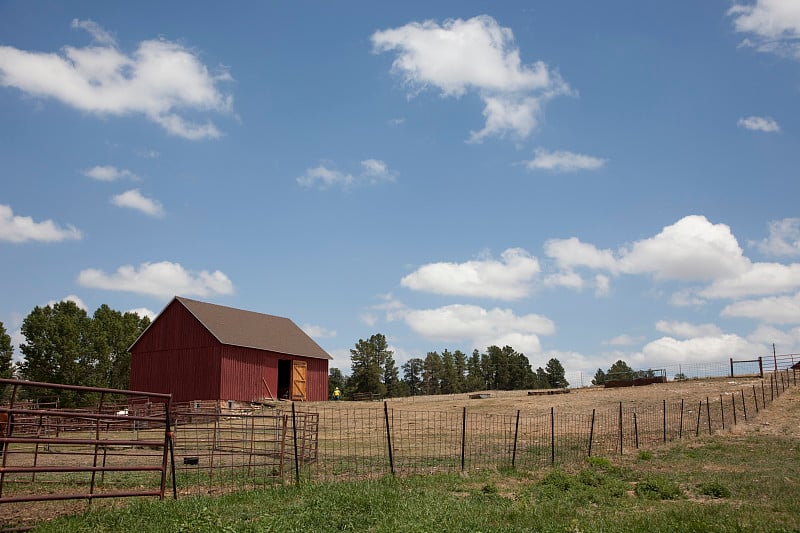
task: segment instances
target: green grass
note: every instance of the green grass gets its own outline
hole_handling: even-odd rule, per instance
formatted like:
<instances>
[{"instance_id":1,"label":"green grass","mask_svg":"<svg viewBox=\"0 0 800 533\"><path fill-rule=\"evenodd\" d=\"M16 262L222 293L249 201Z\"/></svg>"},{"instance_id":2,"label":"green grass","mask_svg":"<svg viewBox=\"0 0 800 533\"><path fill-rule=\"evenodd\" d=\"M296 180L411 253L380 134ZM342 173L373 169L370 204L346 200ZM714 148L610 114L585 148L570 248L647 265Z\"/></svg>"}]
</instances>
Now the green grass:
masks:
<instances>
[{"instance_id":1,"label":"green grass","mask_svg":"<svg viewBox=\"0 0 800 533\"><path fill-rule=\"evenodd\" d=\"M137 500L117 509L99 509L41 524L38 531L157 532L244 532L343 531L407 532L472 531L613 532L733 531L800 531L800 442L787 436L725 436L690 441L652 451L647 459L632 454L624 457L593 457L576 466L525 471L504 468L499 471L466 474L440 474L357 482L311 483L229 493L218 497L191 497L175 501Z\"/></svg>"}]
</instances>

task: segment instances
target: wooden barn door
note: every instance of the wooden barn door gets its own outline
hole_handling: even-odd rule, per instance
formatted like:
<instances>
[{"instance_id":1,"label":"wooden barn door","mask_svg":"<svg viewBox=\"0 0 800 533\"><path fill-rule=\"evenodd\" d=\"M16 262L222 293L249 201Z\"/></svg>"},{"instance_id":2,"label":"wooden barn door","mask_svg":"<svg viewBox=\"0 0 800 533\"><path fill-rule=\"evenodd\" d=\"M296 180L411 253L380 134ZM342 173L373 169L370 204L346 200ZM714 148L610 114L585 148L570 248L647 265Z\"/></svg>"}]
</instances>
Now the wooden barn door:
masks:
<instances>
[{"instance_id":1,"label":"wooden barn door","mask_svg":"<svg viewBox=\"0 0 800 533\"><path fill-rule=\"evenodd\" d=\"M306 400L306 380L307 366L305 361L293 360L292 365L291 396L291 400L298 400L302 401Z\"/></svg>"}]
</instances>

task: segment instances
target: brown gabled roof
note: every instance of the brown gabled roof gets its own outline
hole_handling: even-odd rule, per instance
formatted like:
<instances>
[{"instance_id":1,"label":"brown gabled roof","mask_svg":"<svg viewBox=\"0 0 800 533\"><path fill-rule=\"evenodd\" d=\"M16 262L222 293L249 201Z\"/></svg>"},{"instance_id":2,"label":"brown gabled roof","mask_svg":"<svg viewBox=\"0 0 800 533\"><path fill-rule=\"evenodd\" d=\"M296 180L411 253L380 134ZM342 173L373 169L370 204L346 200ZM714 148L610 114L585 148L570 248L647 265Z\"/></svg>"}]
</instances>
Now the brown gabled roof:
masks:
<instances>
[{"instance_id":1,"label":"brown gabled roof","mask_svg":"<svg viewBox=\"0 0 800 533\"><path fill-rule=\"evenodd\" d=\"M194 316L223 344L242 347L252 348L285 354L323 359L333 359L330 355L290 319L198 301L176 296L175 300L181 304Z\"/></svg>"}]
</instances>

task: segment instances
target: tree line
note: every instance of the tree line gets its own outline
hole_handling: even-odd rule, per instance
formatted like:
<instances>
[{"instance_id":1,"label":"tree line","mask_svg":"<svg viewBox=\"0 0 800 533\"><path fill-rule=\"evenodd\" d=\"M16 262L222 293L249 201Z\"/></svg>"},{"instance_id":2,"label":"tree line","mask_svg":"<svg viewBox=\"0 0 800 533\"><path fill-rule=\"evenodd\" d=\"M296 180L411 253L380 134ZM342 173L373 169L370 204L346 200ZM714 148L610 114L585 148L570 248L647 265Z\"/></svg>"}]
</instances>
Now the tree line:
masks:
<instances>
[{"instance_id":1,"label":"tree line","mask_svg":"<svg viewBox=\"0 0 800 533\"><path fill-rule=\"evenodd\" d=\"M452 351L445 349L441 354L435 351L427 353L425 357L411 358L398 368L384 335L378 333L365 340L360 338L351 351L351 375L346 377L337 367L329 370L329 392L338 387L347 397L356 394L371 394L381 397L395 397L460 393L484 390L505 390L563 388L569 385L565 377L565 370L557 358L551 358L544 367L538 367L534 372L527 357L510 346L489 346L483 354L476 349L468 356L459 350Z\"/></svg>"},{"instance_id":2,"label":"tree line","mask_svg":"<svg viewBox=\"0 0 800 533\"><path fill-rule=\"evenodd\" d=\"M23 359L15 366L12 362L13 347L2 323L0 323L0 376L5 377L15 376L32 381L121 389L128 389L130 382L130 355L128 349L150 323L150 319L133 312L120 312L103 304L91 316L72 301L64 301L36 308L22 322L21 331L27 341L18 346ZM78 396L60 393L61 405L70 406L79 401Z\"/></svg>"}]
</instances>

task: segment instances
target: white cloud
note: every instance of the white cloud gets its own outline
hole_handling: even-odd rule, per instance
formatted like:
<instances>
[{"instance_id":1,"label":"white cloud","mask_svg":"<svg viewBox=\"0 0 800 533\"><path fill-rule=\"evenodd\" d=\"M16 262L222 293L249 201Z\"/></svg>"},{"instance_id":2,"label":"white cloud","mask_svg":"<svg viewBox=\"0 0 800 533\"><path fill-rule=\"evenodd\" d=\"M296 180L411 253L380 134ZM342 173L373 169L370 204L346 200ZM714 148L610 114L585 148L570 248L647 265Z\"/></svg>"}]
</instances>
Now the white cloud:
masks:
<instances>
[{"instance_id":1,"label":"white cloud","mask_svg":"<svg viewBox=\"0 0 800 533\"><path fill-rule=\"evenodd\" d=\"M142 263L138 270L132 265L120 266L114 274L108 274L98 269L85 269L79 273L78 282L81 286L106 290L130 292L155 296L161 298L168 298L175 295L190 296L207 296L213 294L233 294L233 285L230 279L220 271L209 272L205 270L195 274L186 270L178 263L164 261L156 263Z\"/></svg>"},{"instance_id":2,"label":"white cloud","mask_svg":"<svg viewBox=\"0 0 800 533\"><path fill-rule=\"evenodd\" d=\"M300 176L296 180L301 186L309 188L317 186L324 189L336 185L340 185L346 187L352 184L355 179L352 175L342 173L338 171L329 169L321 165L318 167L307 169L304 175Z\"/></svg>"},{"instance_id":3,"label":"white cloud","mask_svg":"<svg viewBox=\"0 0 800 533\"><path fill-rule=\"evenodd\" d=\"M735 4L727 13L734 17L734 26L737 32L750 34L753 40L747 39L742 45L751 46L762 52L771 52L794 57L800 59L800 4L792 0L756 0L754 4Z\"/></svg>"},{"instance_id":4,"label":"white cloud","mask_svg":"<svg viewBox=\"0 0 800 533\"><path fill-rule=\"evenodd\" d=\"M681 307L698 307L706 305L707 301L705 299L699 298L696 294L696 289L683 289L676 292L670 297L669 303L674 306Z\"/></svg>"},{"instance_id":5,"label":"white cloud","mask_svg":"<svg viewBox=\"0 0 800 533\"><path fill-rule=\"evenodd\" d=\"M674 321L669 321L661 320L656 323L656 328L659 332L676 337L686 339L696 337L717 337L722 335L722 330L717 326L713 324L693 324L688 322Z\"/></svg>"},{"instance_id":6,"label":"white cloud","mask_svg":"<svg viewBox=\"0 0 800 533\"><path fill-rule=\"evenodd\" d=\"M309 324L305 323L301 328L305 333L311 337L319 339L320 338L331 338L336 337L336 330L327 329L321 326Z\"/></svg>"},{"instance_id":7,"label":"white cloud","mask_svg":"<svg viewBox=\"0 0 800 533\"><path fill-rule=\"evenodd\" d=\"M543 148L538 148L534 151L535 155L534 159L525 162L527 168L531 170L545 170L557 172L575 172L581 170L595 170L601 168L605 165L607 160L591 156L565 151L549 151Z\"/></svg>"},{"instance_id":8,"label":"white cloud","mask_svg":"<svg viewBox=\"0 0 800 533\"><path fill-rule=\"evenodd\" d=\"M163 217L165 213L162 204L155 200L143 196L138 189L133 189L112 197L111 202L115 206L135 209L153 217L159 218Z\"/></svg>"},{"instance_id":9,"label":"white cloud","mask_svg":"<svg viewBox=\"0 0 800 533\"><path fill-rule=\"evenodd\" d=\"M374 53L397 52L391 69L403 79L413 93L435 86L444 96L460 97L469 91L476 91L485 104L483 114L486 119L484 129L471 133L470 141L479 142L489 136L512 133L524 139L537 127L543 103L556 96L571 93L570 87L561 79L559 74L540 61L530 64L523 64L511 30L500 26L491 16L482 15L467 20L449 19L440 25L431 20L376 32L371 36Z\"/></svg>"},{"instance_id":10,"label":"white cloud","mask_svg":"<svg viewBox=\"0 0 800 533\"><path fill-rule=\"evenodd\" d=\"M129 170L125 169L118 169L113 166L96 166L83 171L84 175L93 179L100 181L112 182L124 178L131 179L135 181L139 180L138 176Z\"/></svg>"},{"instance_id":11,"label":"white cloud","mask_svg":"<svg viewBox=\"0 0 800 533\"><path fill-rule=\"evenodd\" d=\"M762 324L747 337L749 341L762 344L769 346L775 344L779 353L797 352L800 347L800 327L795 327L788 331L784 331L774 327Z\"/></svg>"},{"instance_id":12,"label":"white cloud","mask_svg":"<svg viewBox=\"0 0 800 533\"><path fill-rule=\"evenodd\" d=\"M725 307L721 312L721 316L750 318L768 323L779 324L800 324L800 292L792 296L769 297L753 300L746 300L733 303Z\"/></svg>"},{"instance_id":13,"label":"white cloud","mask_svg":"<svg viewBox=\"0 0 800 533\"><path fill-rule=\"evenodd\" d=\"M711 224L704 216L686 216L674 224L666 227L654 237L637 241L628 249L622 251L619 262L621 270L628 273L651 273L658 279L670 279L688 281L707 281L738 274L747 271L750 263L743 255L740 247L727 224Z\"/></svg>"},{"instance_id":14,"label":"white cloud","mask_svg":"<svg viewBox=\"0 0 800 533\"><path fill-rule=\"evenodd\" d=\"M504 251L501 255L501 261L491 259L475 260L462 263L432 263L423 266L401 279L401 285L413 290L430 292L438 294L457 295L512 300L528 296L532 289L532 281L540 271L539 261L523 249L513 248Z\"/></svg>"},{"instance_id":15,"label":"white cloud","mask_svg":"<svg viewBox=\"0 0 800 533\"><path fill-rule=\"evenodd\" d=\"M566 270L545 276L544 282L545 286L560 287L568 288L579 291L583 289L585 285L584 279L577 273L571 270Z\"/></svg>"},{"instance_id":16,"label":"white cloud","mask_svg":"<svg viewBox=\"0 0 800 533\"><path fill-rule=\"evenodd\" d=\"M607 296L610 292L610 279L608 276L601 274L597 274L595 277L595 297L600 297Z\"/></svg>"},{"instance_id":17,"label":"white cloud","mask_svg":"<svg viewBox=\"0 0 800 533\"><path fill-rule=\"evenodd\" d=\"M355 175L328 168L323 165L307 169L305 173L296 179L297 183L304 188L314 188L325 189L335 186L346 188L362 184L374 185L385 182L390 182L395 180L397 173L391 170L385 162L377 159L367 159L360 162L361 171Z\"/></svg>"},{"instance_id":18,"label":"white cloud","mask_svg":"<svg viewBox=\"0 0 800 533\"><path fill-rule=\"evenodd\" d=\"M778 123L771 117L750 116L745 118L740 118L737 123L738 126L749 130L765 132L780 132L781 129Z\"/></svg>"},{"instance_id":19,"label":"white cloud","mask_svg":"<svg viewBox=\"0 0 800 533\"><path fill-rule=\"evenodd\" d=\"M405 313L404 318L408 326L415 332L428 339L451 342L468 340L473 342L475 346L485 347L493 344L500 346L509 345L524 353L537 353L541 351L538 335L549 335L555 333L555 324L545 316L534 314L516 316L512 310L496 308L489 310L473 305L450 305L441 308L422 310L411 310Z\"/></svg>"},{"instance_id":20,"label":"white cloud","mask_svg":"<svg viewBox=\"0 0 800 533\"><path fill-rule=\"evenodd\" d=\"M706 288L698 292L699 295L708 298L737 298L742 297L784 293L800 287L800 264L785 265L777 263L752 263L747 270L734 277L718 279Z\"/></svg>"},{"instance_id":21,"label":"white cloud","mask_svg":"<svg viewBox=\"0 0 800 533\"><path fill-rule=\"evenodd\" d=\"M144 307L130 309L126 312L134 313L142 317L148 317L152 321L157 317L157 313L148 308Z\"/></svg>"},{"instance_id":22,"label":"white cloud","mask_svg":"<svg viewBox=\"0 0 800 533\"><path fill-rule=\"evenodd\" d=\"M602 344L610 345L623 346L628 346L636 344L640 342L642 338L636 338L631 336L627 334L623 334L617 336L613 338L602 342Z\"/></svg>"},{"instance_id":23,"label":"white cloud","mask_svg":"<svg viewBox=\"0 0 800 533\"><path fill-rule=\"evenodd\" d=\"M762 253L775 256L785 256L800 255L800 218L787 218L769 223L769 237L757 243L749 243L755 244Z\"/></svg>"},{"instance_id":24,"label":"white cloud","mask_svg":"<svg viewBox=\"0 0 800 533\"><path fill-rule=\"evenodd\" d=\"M57 303L64 302L71 302L75 303L77 307L83 310L88 312L88 308L81 298L76 295L72 294L65 297L60 300L52 300L47 302L46 306L52 306Z\"/></svg>"},{"instance_id":25,"label":"white cloud","mask_svg":"<svg viewBox=\"0 0 800 533\"><path fill-rule=\"evenodd\" d=\"M136 50L129 55L120 51L112 37L94 22L75 20L72 27L87 29L98 44L81 48L65 46L60 53L31 52L8 46L0 46L0 86L13 87L32 97L52 98L79 110L102 115L122 116L140 114L163 127L168 133L190 139L213 138L219 137L220 133L212 123L198 124L189 122L178 113L188 112L230 112L232 108L232 96L223 94L218 88L219 83L232 79L226 71L212 76L194 51L179 44L164 40L148 40L140 42Z\"/></svg>"},{"instance_id":26,"label":"white cloud","mask_svg":"<svg viewBox=\"0 0 800 533\"><path fill-rule=\"evenodd\" d=\"M369 159L361 161L362 171L362 177L369 181L371 184L387 181L394 181L396 174L388 168L388 166L383 161L375 159Z\"/></svg>"},{"instance_id":27,"label":"white cloud","mask_svg":"<svg viewBox=\"0 0 800 533\"><path fill-rule=\"evenodd\" d=\"M78 28L83 29L90 33L95 41L101 44L113 46L116 46L116 39L108 32L91 19L83 20L73 19L71 26L74 28Z\"/></svg>"},{"instance_id":28,"label":"white cloud","mask_svg":"<svg viewBox=\"0 0 800 533\"><path fill-rule=\"evenodd\" d=\"M581 242L578 238L573 237L568 239L551 239L545 242L544 249L547 256L553 258L562 268L569 269L573 267L583 266L589 268L606 270L613 273L618 269L617 260L611 250L599 250L593 245Z\"/></svg>"},{"instance_id":29,"label":"white cloud","mask_svg":"<svg viewBox=\"0 0 800 533\"><path fill-rule=\"evenodd\" d=\"M639 354L635 354L631 359L636 366L649 366L656 364L700 363L724 361L731 357L745 357L749 358L756 354L764 352L765 348L763 345L750 342L745 339L733 334L720 334L720 335L680 340L670 337L663 337L647 344Z\"/></svg>"},{"instance_id":30,"label":"white cloud","mask_svg":"<svg viewBox=\"0 0 800 533\"><path fill-rule=\"evenodd\" d=\"M31 217L15 216L10 206L0 204L0 241L19 243L30 241L51 242L58 242L66 240L80 240L82 236L80 231L70 224L65 228L61 228L51 220L47 220L40 222L35 222Z\"/></svg>"}]
</instances>

